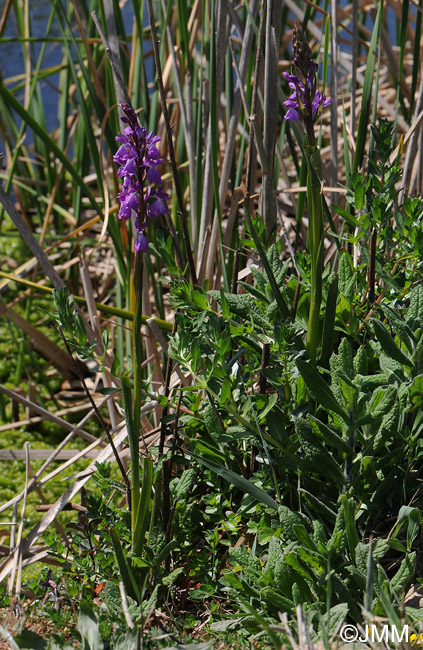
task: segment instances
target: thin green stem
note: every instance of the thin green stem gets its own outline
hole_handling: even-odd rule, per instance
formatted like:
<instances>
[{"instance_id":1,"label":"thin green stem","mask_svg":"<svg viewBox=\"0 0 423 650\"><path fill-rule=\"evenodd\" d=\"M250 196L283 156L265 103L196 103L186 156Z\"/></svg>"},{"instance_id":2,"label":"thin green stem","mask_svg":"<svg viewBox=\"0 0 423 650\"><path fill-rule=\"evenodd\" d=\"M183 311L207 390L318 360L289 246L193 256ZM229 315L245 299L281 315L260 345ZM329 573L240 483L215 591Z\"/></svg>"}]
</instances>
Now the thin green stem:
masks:
<instances>
[{"instance_id":1,"label":"thin green stem","mask_svg":"<svg viewBox=\"0 0 423 650\"><path fill-rule=\"evenodd\" d=\"M309 229L308 244L311 257L311 293L307 337L307 348L311 361L315 364L319 342L319 323L322 294L323 252L323 212L320 179L320 152L314 144L314 134L309 139L313 144L309 144L306 148L308 166L307 185L307 192L309 216Z\"/></svg>"},{"instance_id":2,"label":"thin green stem","mask_svg":"<svg viewBox=\"0 0 423 650\"><path fill-rule=\"evenodd\" d=\"M141 337L142 315L142 292L143 270L143 254L138 252L135 256L135 264L133 280L135 295L133 331L133 347L134 381L133 416L134 430L134 440L131 453L132 469L132 532L133 536L135 532L135 526L139 503L140 490L139 475L139 441L141 433L140 426L141 397L142 381L142 341Z\"/></svg>"}]
</instances>

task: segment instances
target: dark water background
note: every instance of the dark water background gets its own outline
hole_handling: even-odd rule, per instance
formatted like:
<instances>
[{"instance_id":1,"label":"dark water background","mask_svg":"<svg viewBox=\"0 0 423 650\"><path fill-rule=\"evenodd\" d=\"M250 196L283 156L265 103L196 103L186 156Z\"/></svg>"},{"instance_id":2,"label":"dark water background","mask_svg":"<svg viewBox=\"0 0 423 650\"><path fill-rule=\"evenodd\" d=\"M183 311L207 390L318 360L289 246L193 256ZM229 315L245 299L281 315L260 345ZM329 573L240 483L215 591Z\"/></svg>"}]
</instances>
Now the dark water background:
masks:
<instances>
[{"instance_id":1,"label":"dark water background","mask_svg":"<svg viewBox=\"0 0 423 650\"><path fill-rule=\"evenodd\" d=\"M25 70L23 51L23 44L18 42L0 42L0 77L6 81L15 75L22 74ZM57 111L58 107L58 91L59 73L41 82L45 112L49 131L54 130L58 125ZM44 37L52 7L52 0L30 0L30 24L33 37ZM61 61L62 48L60 43L47 43L41 69L59 65ZM132 29L133 11L132 2L127 0L122 12L126 33L130 34ZM397 43L395 14L389 6L387 10L388 31L392 43ZM17 36L17 29L14 17L14 12L10 10L3 37L12 38ZM42 45L42 43L30 43L32 65L34 70ZM60 38L61 34L57 19L54 19L49 36ZM151 59L147 71L147 76L152 79L154 75L153 65ZM25 97L23 89L15 95L22 103ZM339 0L339 7L345 7L350 4L349 0ZM371 30L373 26L371 17L367 15L366 24ZM346 32L341 30L340 36L350 40L350 36ZM5 0L0 0L0 16L5 6ZM410 11L415 15L415 8L410 4ZM348 45L343 44L342 48L348 51ZM79 37L79 31L75 28L75 35ZM145 23L148 17L145 15Z\"/></svg>"},{"instance_id":2,"label":"dark water background","mask_svg":"<svg viewBox=\"0 0 423 650\"><path fill-rule=\"evenodd\" d=\"M20 42L0 42L0 73L1 79L7 82L10 78L25 72L24 44ZM43 102L49 131L54 130L58 125L57 113L59 96L58 92L59 72L40 82L43 96ZM46 32L52 8L52 0L30 0L30 20L31 36L41 38L46 36ZM51 42L46 45L41 66L41 70L59 65L62 61L62 46L60 42ZM3 36L5 38L17 38L18 32L14 12L10 9ZM127 1L122 12L126 34L131 34L132 28L133 12L132 3ZM42 46L42 42L32 42L30 46L32 69L35 70ZM54 17L48 37L52 38L61 38L61 31L56 17ZM24 91L23 89L16 94L17 99L23 103L24 99ZM5 0L0 0L0 16L3 11L5 4ZM75 27L74 36L79 37L79 30ZM6 84L9 89L13 88L13 85Z\"/></svg>"}]
</instances>

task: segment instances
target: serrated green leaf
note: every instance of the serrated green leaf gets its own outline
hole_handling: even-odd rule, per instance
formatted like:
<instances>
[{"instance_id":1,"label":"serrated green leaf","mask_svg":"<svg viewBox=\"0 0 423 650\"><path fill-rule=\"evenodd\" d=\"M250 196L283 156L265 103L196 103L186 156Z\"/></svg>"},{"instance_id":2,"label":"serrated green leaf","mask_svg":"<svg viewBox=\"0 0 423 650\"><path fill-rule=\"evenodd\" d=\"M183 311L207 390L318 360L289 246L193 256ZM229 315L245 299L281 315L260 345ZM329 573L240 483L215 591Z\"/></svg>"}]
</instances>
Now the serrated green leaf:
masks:
<instances>
[{"instance_id":1,"label":"serrated green leaf","mask_svg":"<svg viewBox=\"0 0 423 650\"><path fill-rule=\"evenodd\" d=\"M419 375L414 378L413 382L411 385L409 390L410 398L414 408L423 408L423 375Z\"/></svg>"},{"instance_id":2,"label":"serrated green leaf","mask_svg":"<svg viewBox=\"0 0 423 650\"><path fill-rule=\"evenodd\" d=\"M399 568L397 572L391 581L391 587L395 590L401 590L405 588L413 578L415 569L416 561L416 551L407 554L403 559Z\"/></svg>"},{"instance_id":3,"label":"serrated green leaf","mask_svg":"<svg viewBox=\"0 0 423 650\"><path fill-rule=\"evenodd\" d=\"M252 296L244 294L231 294L225 292L224 296L228 302L231 313L241 317L248 321L252 321L256 325L264 329L269 328L269 322L264 313L260 310ZM209 290L208 295L219 303L221 302L221 291Z\"/></svg>"},{"instance_id":4,"label":"serrated green leaf","mask_svg":"<svg viewBox=\"0 0 423 650\"><path fill-rule=\"evenodd\" d=\"M419 284L413 288L410 294L410 300L409 307L407 311L406 323L410 328L413 332L418 328L422 326L423 318L423 286Z\"/></svg>"},{"instance_id":5,"label":"serrated green leaf","mask_svg":"<svg viewBox=\"0 0 423 650\"><path fill-rule=\"evenodd\" d=\"M323 476L327 479L336 483L340 489L344 485L345 481L344 474L342 470L331 453L326 448L314 433L312 428L308 422L299 417L295 423L295 428L305 456L303 463L303 471L307 472L314 472Z\"/></svg>"},{"instance_id":6,"label":"serrated green leaf","mask_svg":"<svg viewBox=\"0 0 423 650\"><path fill-rule=\"evenodd\" d=\"M329 619L326 625L326 629L327 635L330 638L339 630L342 623L347 618L349 611L349 605L346 603L338 603L330 608L328 615Z\"/></svg>"},{"instance_id":7,"label":"serrated green leaf","mask_svg":"<svg viewBox=\"0 0 423 650\"><path fill-rule=\"evenodd\" d=\"M293 569L304 579L314 583L316 579L316 577L313 572L303 565L300 561L298 553L293 552L289 552L284 555L285 562Z\"/></svg>"},{"instance_id":8,"label":"serrated green leaf","mask_svg":"<svg viewBox=\"0 0 423 650\"><path fill-rule=\"evenodd\" d=\"M180 575L184 573L185 569L182 567L178 567L169 574L168 575L161 578L161 582L166 586L172 586L176 581L179 576Z\"/></svg>"},{"instance_id":9,"label":"serrated green leaf","mask_svg":"<svg viewBox=\"0 0 423 650\"><path fill-rule=\"evenodd\" d=\"M386 305L387 306L383 306L383 310L393 329L395 333L398 337L405 345L409 353L412 354L416 342L415 342L412 330L407 324L393 309Z\"/></svg>"},{"instance_id":10,"label":"serrated green leaf","mask_svg":"<svg viewBox=\"0 0 423 650\"><path fill-rule=\"evenodd\" d=\"M193 468L189 468L184 471L181 476L177 481L174 492L175 498L179 501L184 499L190 488L195 478L196 472Z\"/></svg>"},{"instance_id":11,"label":"serrated green leaf","mask_svg":"<svg viewBox=\"0 0 423 650\"><path fill-rule=\"evenodd\" d=\"M352 262L351 257L345 250L340 256L339 262L338 273L338 281L339 293L345 296L347 300L351 301L353 296L352 293L352 282L354 279L354 270Z\"/></svg>"}]
</instances>

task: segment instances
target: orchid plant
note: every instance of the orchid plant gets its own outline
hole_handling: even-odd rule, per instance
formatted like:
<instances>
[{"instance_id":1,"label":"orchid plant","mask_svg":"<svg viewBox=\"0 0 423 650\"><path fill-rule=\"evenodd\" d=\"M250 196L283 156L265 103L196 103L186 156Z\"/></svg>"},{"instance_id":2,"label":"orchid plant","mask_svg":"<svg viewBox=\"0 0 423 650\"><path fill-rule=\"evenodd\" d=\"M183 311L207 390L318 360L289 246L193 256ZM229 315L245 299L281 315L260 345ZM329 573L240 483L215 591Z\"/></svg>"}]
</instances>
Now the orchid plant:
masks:
<instances>
[{"instance_id":1,"label":"orchid plant","mask_svg":"<svg viewBox=\"0 0 423 650\"><path fill-rule=\"evenodd\" d=\"M164 162L156 145L161 139L152 132L148 134L146 128L140 125L134 110L129 104L121 104L124 115L120 118L127 126L115 138L121 144L113 159L119 166L118 176L123 179L121 191L118 195L120 206L118 215L120 219L132 220L135 232L135 261L133 275L133 283L135 295L133 329L132 333L134 370L132 394L130 381L127 375L122 376L122 387L130 447L132 468L131 499L131 520L133 549L135 554L140 553L144 534L146 513L141 499L140 472L140 455L139 442L141 435L140 421L142 376L142 342L141 338L143 255L148 249L148 242L146 234L148 220L166 213L168 195L164 190L164 183L157 167ZM148 493L151 486L152 474L152 462L150 458L144 460L144 475L143 491Z\"/></svg>"},{"instance_id":2,"label":"orchid plant","mask_svg":"<svg viewBox=\"0 0 423 650\"><path fill-rule=\"evenodd\" d=\"M309 216L308 244L311 256L311 294L307 336L307 348L311 361L316 361L319 338L319 322L322 293L323 251L323 209L320 178L321 178L321 168L320 153L317 147L314 128L323 110L333 102L317 89L318 73L319 66L312 58L312 52L306 36L299 23L295 23L293 33L292 50L296 74L283 73L288 85L293 92L284 103L287 109L285 120L302 122L306 133L306 139L304 150L307 162L307 197Z\"/></svg>"}]
</instances>

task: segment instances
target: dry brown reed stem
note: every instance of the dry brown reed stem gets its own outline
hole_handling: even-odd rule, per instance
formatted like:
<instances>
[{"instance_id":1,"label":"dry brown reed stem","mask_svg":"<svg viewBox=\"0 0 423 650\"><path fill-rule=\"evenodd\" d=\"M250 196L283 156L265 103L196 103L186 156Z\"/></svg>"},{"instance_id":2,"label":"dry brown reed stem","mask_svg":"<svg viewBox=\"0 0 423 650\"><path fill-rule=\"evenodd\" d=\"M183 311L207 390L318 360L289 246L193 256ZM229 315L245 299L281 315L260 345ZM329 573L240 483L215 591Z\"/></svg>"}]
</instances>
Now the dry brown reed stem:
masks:
<instances>
[{"instance_id":1,"label":"dry brown reed stem","mask_svg":"<svg viewBox=\"0 0 423 650\"><path fill-rule=\"evenodd\" d=\"M337 13L337 0L331 0L331 67L332 73L330 79L330 97L334 98L338 98L338 34L337 30L338 26ZM337 112L337 100L330 105L330 131L331 135L330 148L331 148L330 159L331 164L330 171L331 186L336 186L338 179L338 135ZM332 202L336 198L332 196Z\"/></svg>"},{"instance_id":2,"label":"dry brown reed stem","mask_svg":"<svg viewBox=\"0 0 423 650\"><path fill-rule=\"evenodd\" d=\"M42 466L36 473L29 486L30 490L34 489L34 484L36 480L40 486L46 483L52 478L60 473L79 459L84 457L87 453L99 446L104 447L104 438L95 439L88 447L81 451L76 453L73 457L58 468L42 479L39 478L59 453L71 440L74 436L77 430L85 424L93 415L95 411L91 410L86 414L77 427L73 427L63 419L63 423L67 425L67 428L71 428L70 434L55 448ZM22 492L0 506L0 512L4 511L14 504L19 502L24 497ZM111 396L107 396L100 402L99 407L105 403Z\"/></svg>"},{"instance_id":3,"label":"dry brown reed stem","mask_svg":"<svg viewBox=\"0 0 423 650\"><path fill-rule=\"evenodd\" d=\"M21 550L23 554L28 553L28 557L33 561L37 561L37 555L34 553L31 558L30 550L33 544L52 523L67 503L71 501L74 496L79 493L81 489L97 469L96 464L107 461L114 455L109 444L107 447L100 452L96 460L90 464L84 472L62 495L53 506L32 529L22 541ZM13 567L15 551L6 560L0 567L0 583L10 574ZM127 431L125 426L122 431L115 436L115 445L119 446L127 436Z\"/></svg>"},{"instance_id":4,"label":"dry brown reed stem","mask_svg":"<svg viewBox=\"0 0 423 650\"><path fill-rule=\"evenodd\" d=\"M73 355L68 342L60 326L59 328L59 332L69 355L74 362L81 384L88 399L103 430L106 436L122 476L123 481L126 487L128 500L128 504L131 486L125 469L121 460L108 426L104 420L88 388L84 378L74 359Z\"/></svg>"},{"instance_id":5,"label":"dry brown reed stem","mask_svg":"<svg viewBox=\"0 0 423 650\"><path fill-rule=\"evenodd\" d=\"M159 386L163 384L163 374L161 368L161 361L154 338L151 333L151 329L147 326L142 328L146 351L146 360L148 368L148 374L152 373L152 382L153 386ZM153 320L153 309L152 309L149 279L145 272L143 275L142 300L142 308L143 314ZM153 414L155 426L160 420L162 411L162 407L157 405ZM143 434L151 431L152 425L148 423L147 429Z\"/></svg>"},{"instance_id":6,"label":"dry brown reed stem","mask_svg":"<svg viewBox=\"0 0 423 650\"><path fill-rule=\"evenodd\" d=\"M270 175L270 169L268 159L264 145L262 132L255 115L250 115L249 120L250 128L252 128L254 132L254 136L261 167L264 175ZM247 102L242 84L242 77L237 62L232 37L229 40L229 45L231 52L233 63L233 65L237 79L237 88L240 94L245 114L249 116L250 112L248 109Z\"/></svg>"},{"instance_id":7,"label":"dry brown reed stem","mask_svg":"<svg viewBox=\"0 0 423 650\"><path fill-rule=\"evenodd\" d=\"M25 451L25 461L26 465L25 484L23 494L23 501L21 511L21 517L16 540L13 550L11 548L11 552L14 557L14 561L9 575L8 590L9 595L13 595L14 593L19 596L21 586L22 564L22 554L21 547L24 521L25 517L26 502L27 498L29 481L29 443L27 440L24 445ZM16 590L14 591L14 585L16 574L17 574Z\"/></svg>"},{"instance_id":8,"label":"dry brown reed stem","mask_svg":"<svg viewBox=\"0 0 423 650\"><path fill-rule=\"evenodd\" d=\"M247 202L247 207L250 211L250 206L248 205L250 197L254 190L252 186L253 161L254 157L254 130L251 125L251 122L256 119L258 91L259 91L259 74L261 55L265 33L265 21L264 17L266 13L265 8L266 0L264 0L260 17L259 33L258 34L253 83L253 87L250 116L250 128L248 142L248 152L246 176L246 194L245 198Z\"/></svg>"},{"instance_id":9,"label":"dry brown reed stem","mask_svg":"<svg viewBox=\"0 0 423 650\"><path fill-rule=\"evenodd\" d=\"M166 33L170 55L173 64L172 69L175 82L185 141L188 155L189 165L190 191L191 231L194 252L197 232L196 205L196 194L195 171L196 166L195 153L195 136L193 122L191 88L191 78L189 74L185 75L186 89L186 100L185 102L181 79L180 68L181 62L179 58L179 65L176 55L176 50L170 24L166 25ZM167 16L167 5L165 0L161 0L163 16Z\"/></svg>"},{"instance_id":10,"label":"dry brown reed stem","mask_svg":"<svg viewBox=\"0 0 423 650\"><path fill-rule=\"evenodd\" d=\"M419 143L419 136L421 132L421 121L423 118L423 75L422 73L412 124L404 139L403 146L409 141L407 152L404 164L403 181L403 187L399 196L399 202L403 203L404 197L408 195L411 188L412 175L416 160L416 155ZM394 154L399 152L399 145L394 152ZM391 156L391 161L393 162L395 156ZM419 190L417 187L417 191L421 191L421 186ZM419 161L422 156L418 156Z\"/></svg>"},{"instance_id":11,"label":"dry brown reed stem","mask_svg":"<svg viewBox=\"0 0 423 650\"><path fill-rule=\"evenodd\" d=\"M16 311L6 304L0 298L0 316L14 322L19 329L29 337L30 343L40 356L44 358L56 368L57 368L64 378L71 378L75 377L75 371L67 356L60 347L52 341L35 326Z\"/></svg>"},{"instance_id":12,"label":"dry brown reed stem","mask_svg":"<svg viewBox=\"0 0 423 650\"><path fill-rule=\"evenodd\" d=\"M125 104L132 105L125 85L122 78L121 68L119 58L114 53L105 35L101 24L95 11L94 10L91 14L104 46L112 68L115 87L116 97L122 99Z\"/></svg>"},{"instance_id":13,"label":"dry brown reed stem","mask_svg":"<svg viewBox=\"0 0 423 650\"><path fill-rule=\"evenodd\" d=\"M43 492L38 484L35 484L35 490L40 498L42 505L36 506L36 511L43 511L38 509L44 507L46 511L52 506L48 502ZM69 544L69 539L65 531L56 519L53 524L65 544ZM29 463L28 467L31 480L34 479L34 473L31 466L31 457L30 450L28 450L28 457Z\"/></svg>"},{"instance_id":14,"label":"dry brown reed stem","mask_svg":"<svg viewBox=\"0 0 423 650\"><path fill-rule=\"evenodd\" d=\"M214 67L215 73L214 84L215 88L210 90L210 102L216 102L215 106L210 105L209 125L210 135L219 123L223 123L224 119L222 113L223 109L221 100L223 92L223 88L225 60L228 38L228 27L227 3L220 2L215 6L216 16L216 23L215 34L212 35L215 41L214 51L215 57ZM214 274L215 260L220 237L219 228L218 210L215 209L213 220L211 222L211 233L207 255L203 259L203 265L202 275L209 280L211 289L214 285ZM212 166L212 174L208 179L213 187L213 195L216 202L214 179L214 171ZM217 137L217 150L215 153L218 159L217 164L219 165L220 161L219 142L219 137ZM213 110L215 114L214 118L218 124L212 124L212 118ZM210 209L209 217L211 221L212 213Z\"/></svg>"},{"instance_id":15,"label":"dry brown reed stem","mask_svg":"<svg viewBox=\"0 0 423 650\"><path fill-rule=\"evenodd\" d=\"M0 202L12 220L16 228L24 241L30 249L55 289L57 289L65 287L65 283L58 274L47 255L41 247L31 231L20 214L16 209L9 196L5 192L0 184ZM86 321L78 306L75 304L75 308L81 316L85 325L88 341L92 344L95 340L95 335L92 329ZM105 362L111 365L111 361L106 353ZM95 350L98 352L98 345Z\"/></svg>"},{"instance_id":16,"label":"dry brown reed stem","mask_svg":"<svg viewBox=\"0 0 423 650\"><path fill-rule=\"evenodd\" d=\"M26 398L14 391L5 387L4 385L0 384L0 392L16 402L20 403L24 406L38 413L47 419L70 431L74 434L75 433L89 442L98 440L91 434L78 427L75 427L62 418L60 418L41 407L36 403Z\"/></svg>"},{"instance_id":17,"label":"dry brown reed stem","mask_svg":"<svg viewBox=\"0 0 423 650\"><path fill-rule=\"evenodd\" d=\"M127 596L123 582L119 580L119 587L121 598L122 608L124 615L126 623L129 629L134 629L134 624L130 615L127 598Z\"/></svg>"},{"instance_id":18,"label":"dry brown reed stem","mask_svg":"<svg viewBox=\"0 0 423 650\"><path fill-rule=\"evenodd\" d=\"M104 352L104 347L102 341L102 335L99 317L96 308L96 304L90 275L88 269L85 251L85 247L82 247L80 259L80 272L90 320L91 326L96 335L99 345L103 348L102 355ZM115 429L118 424L118 413L113 399L107 401L108 410L112 429ZM111 377L108 371L102 371L101 376L103 383L106 388L112 388L112 382Z\"/></svg>"},{"instance_id":19,"label":"dry brown reed stem","mask_svg":"<svg viewBox=\"0 0 423 650\"><path fill-rule=\"evenodd\" d=\"M40 264L44 272L49 278L55 288L58 289L64 287L64 282L57 273L54 268L48 257L41 247L22 217L15 207L11 200L0 184L0 202L12 220L20 235Z\"/></svg>"},{"instance_id":20,"label":"dry brown reed stem","mask_svg":"<svg viewBox=\"0 0 423 650\"><path fill-rule=\"evenodd\" d=\"M3 32L5 27L8 16L9 11L13 3L13 0L6 0L6 2L4 6L0 20L0 36L3 36Z\"/></svg>"},{"instance_id":21,"label":"dry brown reed stem","mask_svg":"<svg viewBox=\"0 0 423 650\"><path fill-rule=\"evenodd\" d=\"M205 266L204 261L207 256L208 248L210 241L210 232L211 216L213 204L213 178L211 152L211 124L209 94L210 96L208 79L204 79L202 92L203 98L203 125L205 130L203 164L203 172L202 179L203 183L200 225L198 239L197 262L199 286L203 286L205 275Z\"/></svg>"},{"instance_id":22,"label":"dry brown reed stem","mask_svg":"<svg viewBox=\"0 0 423 650\"><path fill-rule=\"evenodd\" d=\"M262 186L262 213L265 226L266 240L269 241L276 227L277 220L276 207L276 197L274 189L274 170L275 148L278 119L278 111L274 109L278 104L278 83L279 77L278 64L280 45L280 40L282 4L279 0L267 0L266 9L265 49L264 66L264 90L263 133L263 147L266 158L266 172L263 171Z\"/></svg>"},{"instance_id":23,"label":"dry brown reed stem","mask_svg":"<svg viewBox=\"0 0 423 650\"><path fill-rule=\"evenodd\" d=\"M119 79L123 79L123 76L119 54L119 43L114 14L113 4L112 0L104 0L103 4L108 38L108 45L113 58L115 69L119 71ZM128 95L126 87L124 84L119 83L115 72L113 71L115 90L117 101L120 104L125 103ZM103 44L105 42L102 37Z\"/></svg>"},{"instance_id":24,"label":"dry brown reed stem","mask_svg":"<svg viewBox=\"0 0 423 650\"><path fill-rule=\"evenodd\" d=\"M166 129L169 152L169 156L171 164L174 184L180 216L185 249L187 257L190 274L193 285L197 284L197 278L187 225L187 218L179 178L176 160L174 151L172 134L166 100L161 70L161 66L157 34L155 25L153 8L151 0L147 0L148 11L153 47L154 57L162 111Z\"/></svg>"}]
</instances>

